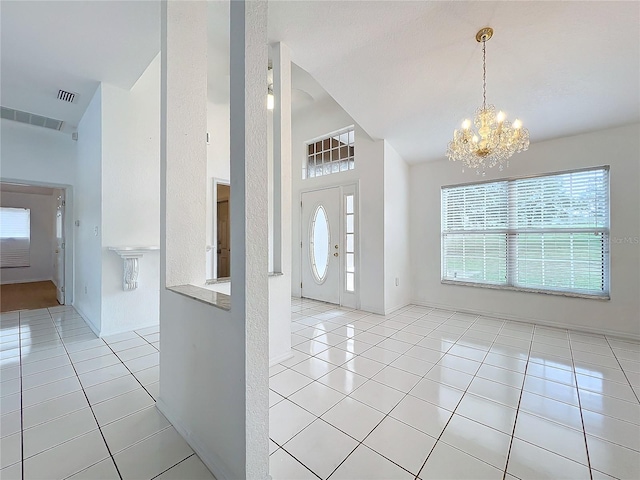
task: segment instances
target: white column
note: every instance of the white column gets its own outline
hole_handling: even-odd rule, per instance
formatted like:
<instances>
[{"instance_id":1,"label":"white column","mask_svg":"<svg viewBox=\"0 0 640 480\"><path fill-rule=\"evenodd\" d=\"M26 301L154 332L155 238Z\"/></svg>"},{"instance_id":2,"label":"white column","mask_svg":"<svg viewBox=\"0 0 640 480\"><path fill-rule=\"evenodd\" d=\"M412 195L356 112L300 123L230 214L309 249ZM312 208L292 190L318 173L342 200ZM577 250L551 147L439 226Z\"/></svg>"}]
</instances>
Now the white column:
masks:
<instances>
[{"instance_id":1,"label":"white column","mask_svg":"<svg viewBox=\"0 0 640 480\"><path fill-rule=\"evenodd\" d=\"M273 140L274 150L273 187L274 213L273 217L274 271L282 273L281 276L271 277L269 282L270 294L269 353L271 364L282 361L291 355L291 265L292 245L291 241L292 209L291 192L292 188L291 119L291 56L289 47L281 42L273 45L273 63L275 104L273 120Z\"/></svg>"},{"instance_id":2,"label":"white column","mask_svg":"<svg viewBox=\"0 0 640 480\"><path fill-rule=\"evenodd\" d=\"M161 185L161 209L162 214L161 239L165 245L161 262L166 262L161 269L167 276L161 280L161 288L192 283L204 284L206 260L205 250L206 196L207 61L207 2L191 1L182 2L166 1L168 20L163 24L161 94L163 101L161 105Z\"/></svg>"},{"instance_id":3,"label":"white column","mask_svg":"<svg viewBox=\"0 0 640 480\"><path fill-rule=\"evenodd\" d=\"M267 116L266 106L268 57L267 52L267 2L263 0L230 1L230 41L231 197L231 241L232 315L234 321L244 322L245 345L246 419L246 470L244 478L265 480L268 476L268 320L269 310L268 287L268 245Z\"/></svg>"}]
</instances>

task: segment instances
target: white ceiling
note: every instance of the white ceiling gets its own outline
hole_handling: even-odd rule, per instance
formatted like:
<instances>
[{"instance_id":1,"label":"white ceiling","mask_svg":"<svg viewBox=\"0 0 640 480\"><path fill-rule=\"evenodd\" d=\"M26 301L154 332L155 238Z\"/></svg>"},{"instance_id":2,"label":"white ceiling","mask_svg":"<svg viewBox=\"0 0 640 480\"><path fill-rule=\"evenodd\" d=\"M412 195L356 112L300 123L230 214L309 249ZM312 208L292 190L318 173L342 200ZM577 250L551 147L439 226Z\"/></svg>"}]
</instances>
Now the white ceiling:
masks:
<instances>
[{"instance_id":1,"label":"white ceiling","mask_svg":"<svg viewBox=\"0 0 640 480\"><path fill-rule=\"evenodd\" d=\"M442 158L453 130L481 104L481 48L474 38L476 31L487 24L495 28L495 36L487 45L488 99L512 119L517 115L530 130L532 142L640 121L640 2L477 2L317 1L272 1L269 5L269 39L288 43L297 66L293 68L294 109L306 108L329 94L374 138L386 138L407 161L415 162ZM159 51L159 3L155 1L132 1L38 2L1 0L1 105L64 120L69 127L77 125L100 80L129 89ZM228 5L224 2L209 2L209 100L220 103L228 100ZM77 103L67 105L54 98L60 88L79 93Z\"/></svg>"},{"instance_id":2,"label":"white ceiling","mask_svg":"<svg viewBox=\"0 0 640 480\"><path fill-rule=\"evenodd\" d=\"M463 119L471 116L482 100L482 79L481 46L474 39L480 27L492 26L496 34L487 44L487 93L489 102L504 110L512 121L516 114L530 130L532 142L640 121L640 2L541 2L459 2L341 1L287 2L270 2L269 33L271 41L282 40L291 47L294 61L312 75L343 108L373 137L387 139L406 160L412 163L444 157L448 140Z\"/></svg>"},{"instance_id":3,"label":"white ceiling","mask_svg":"<svg viewBox=\"0 0 640 480\"><path fill-rule=\"evenodd\" d=\"M0 6L1 49L0 54L0 99L3 106L65 121L64 131L73 131L80 120L100 81L129 90L160 50L159 26L160 4L156 1L22 1L1 0ZM56 98L59 88L78 94L74 103L64 103Z\"/></svg>"}]
</instances>

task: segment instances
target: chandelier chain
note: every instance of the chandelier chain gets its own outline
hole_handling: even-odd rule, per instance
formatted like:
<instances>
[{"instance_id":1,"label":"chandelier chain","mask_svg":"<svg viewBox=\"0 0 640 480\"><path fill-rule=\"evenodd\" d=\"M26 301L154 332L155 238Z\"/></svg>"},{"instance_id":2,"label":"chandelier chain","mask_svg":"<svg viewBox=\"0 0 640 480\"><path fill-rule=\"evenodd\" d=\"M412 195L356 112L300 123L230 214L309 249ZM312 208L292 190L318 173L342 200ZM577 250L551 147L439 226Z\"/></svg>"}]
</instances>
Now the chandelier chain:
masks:
<instances>
[{"instance_id":1,"label":"chandelier chain","mask_svg":"<svg viewBox=\"0 0 640 480\"><path fill-rule=\"evenodd\" d=\"M486 109L486 42L487 41L483 40L483 109Z\"/></svg>"}]
</instances>

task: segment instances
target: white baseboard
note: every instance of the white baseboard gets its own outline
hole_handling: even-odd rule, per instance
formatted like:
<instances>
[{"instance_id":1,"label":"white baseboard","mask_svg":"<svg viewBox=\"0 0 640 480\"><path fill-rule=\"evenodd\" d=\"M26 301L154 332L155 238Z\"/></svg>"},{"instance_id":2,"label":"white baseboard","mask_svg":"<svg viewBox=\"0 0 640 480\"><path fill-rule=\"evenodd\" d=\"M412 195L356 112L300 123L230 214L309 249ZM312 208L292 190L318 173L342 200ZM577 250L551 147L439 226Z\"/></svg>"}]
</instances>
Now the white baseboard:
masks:
<instances>
[{"instance_id":1,"label":"white baseboard","mask_svg":"<svg viewBox=\"0 0 640 480\"><path fill-rule=\"evenodd\" d=\"M221 460L216 454L205 448L200 440L192 435L182 422L160 398L155 402L158 409L169 421L185 440L195 452L211 472L217 480L231 480L235 478L226 468Z\"/></svg>"},{"instance_id":2,"label":"white baseboard","mask_svg":"<svg viewBox=\"0 0 640 480\"><path fill-rule=\"evenodd\" d=\"M107 336L114 335L131 331L145 329L145 328L159 326L159 321L154 323L155 322L140 325L136 325L132 327L125 327L111 330L101 331L99 336L103 337Z\"/></svg>"},{"instance_id":3,"label":"white baseboard","mask_svg":"<svg viewBox=\"0 0 640 480\"><path fill-rule=\"evenodd\" d=\"M411 303L411 302L403 304L402 304L398 306L389 308L390 309L385 309L385 314L383 315L390 315L395 312L404 308L412 304Z\"/></svg>"},{"instance_id":4,"label":"white baseboard","mask_svg":"<svg viewBox=\"0 0 640 480\"><path fill-rule=\"evenodd\" d=\"M74 308L76 310L96 336L100 337L100 332L85 313L77 306L76 305L72 305Z\"/></svg>"},{"instance_id":5,"label":"white baseboard","mask_svg":"<svg viewBox=\"0 0 640 480\"><path fill-rule=\"evenodd\" d=\"M380 315L386 315L383 309L375 308L377 307L371 307L367 305L362 305L362 303L358 309L362 311L363 311Z\"/></svg>"},{"instance_id":6,"label":"white baseboard","mask_svg":"<svg viewBox=\"0 0 640 480\"><path fill-rule=\"evenodd\" d=\"M294 354L291 348L289 351L283 354L276 357L270 359L269 362L269 367L271 367L277 364L287 360L293 357L295 355Z\"/></svg>"},{"instance_id":7,"label":"white baseboard","mask_svg":"<svg viewBox=\"0 0 640 480\"><path fill-rule=\"evenodd\" d=\"M640 341L640 335L630 334L615 331L607 329L595 328L568 324L560 322L551 321L533 317L522 317L515 315L509 315L476 309L461 309L452 305L429 302L429 303L417 300L413 300L412 304L455 311L465 313L482 315L488 317L525 323L529 323L556 328L568 329L580 332L603 335L624 339L631 339L636 341Z\"/></svg>"},{"instance_id":8,"label":"white baseboard","mask_svg":"<svg viewBox=\"0 0 640 480\"><path fill-rule=\"evenodd\" d=\"M47 281L53 281L53 277L49 277L47 278L23 279L12 280L4 281L5 280L0 281L0 285L20 284L27 283L31 283Z\"/></svg>"}]
</instances>

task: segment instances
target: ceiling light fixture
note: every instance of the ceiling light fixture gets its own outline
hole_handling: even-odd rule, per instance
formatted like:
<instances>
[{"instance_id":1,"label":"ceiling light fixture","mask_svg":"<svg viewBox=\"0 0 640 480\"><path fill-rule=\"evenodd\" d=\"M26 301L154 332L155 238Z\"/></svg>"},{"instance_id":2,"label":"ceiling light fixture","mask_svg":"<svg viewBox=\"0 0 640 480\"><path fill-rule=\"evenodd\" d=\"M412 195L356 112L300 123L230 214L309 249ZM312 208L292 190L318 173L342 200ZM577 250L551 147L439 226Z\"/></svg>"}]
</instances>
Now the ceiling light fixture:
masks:
<instances>
[{"instance_id":1,"label":"ceiling light fixture","mask_svg":"<svg viewBox=\"0 0 640 480\"><path fill-rule=\"evenodd\" d=\"M501 111L496 113L495 105L486 104L486 42L493 36L493 29L489 27L484 27L476 35L477 42L482 43L483 59L483 105L476 110L473 123L477 130L477 134L471 127L471 122L468 118L463 121L461 130L455 130L452 141L448 143L447 155L451 161L462 161L465 167L476 170L478 174L497 165L501 171L508 163L508 159L515 153L527 150L529 145L529 131L523 127L521 121L517 119L511 124L507 122L505 114Z\"/></svg>"}]
</instances>

